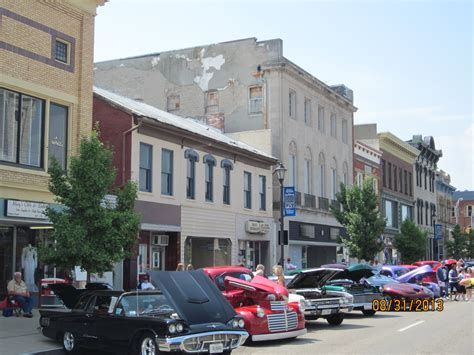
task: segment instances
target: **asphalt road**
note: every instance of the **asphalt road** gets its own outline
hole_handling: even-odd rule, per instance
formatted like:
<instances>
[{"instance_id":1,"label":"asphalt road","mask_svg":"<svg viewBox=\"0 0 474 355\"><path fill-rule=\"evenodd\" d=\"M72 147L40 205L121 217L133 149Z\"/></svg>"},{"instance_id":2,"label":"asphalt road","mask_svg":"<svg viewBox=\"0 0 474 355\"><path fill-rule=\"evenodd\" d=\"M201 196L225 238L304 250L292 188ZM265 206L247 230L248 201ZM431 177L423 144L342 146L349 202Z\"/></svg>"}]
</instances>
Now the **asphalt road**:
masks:
<instances>
[{"instance_id":1,"label":"asphalt road","mask_svg":"<svg viewBox=\"0 0 474 355\"><path fill-rule=\"evenodd\" d=\"M331 326L323 319L307 322L307 334L297 339L267 343L257 343L247 346L243 346L232 353L236 355L285 354L299 355L308 354L407 354L447 354L451 355L458 354L464 355L474 354L474 302L452 302L445 303L445 309L441 312L428 312L424 313L406 312L401 313L387 312L378 312L372 317L364 317L360 311L355 311L348 314L341 326Z\"/></svg>"}]
</instances>

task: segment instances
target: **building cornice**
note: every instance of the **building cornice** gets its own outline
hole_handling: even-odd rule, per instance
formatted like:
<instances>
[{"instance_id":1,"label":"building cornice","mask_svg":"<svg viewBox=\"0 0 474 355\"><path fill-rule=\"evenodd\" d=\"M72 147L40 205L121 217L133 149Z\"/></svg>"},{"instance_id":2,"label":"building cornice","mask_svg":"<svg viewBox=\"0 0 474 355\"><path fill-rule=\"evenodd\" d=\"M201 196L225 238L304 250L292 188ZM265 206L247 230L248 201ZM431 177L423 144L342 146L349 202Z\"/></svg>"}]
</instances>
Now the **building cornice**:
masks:
<instances>
[{"instance_id":1,"label":"building cornice","mask_svg":"<svg viewBox=\"0 0 474 355\"><path fill-rule=\"evenodd\" d=\"M98 13L96 11L98 6L102 6L109 0L63 0L63 1L71 6L81 10L94 16Z\"/></svg>"},{"instance_id":2,"label":"building cornice","mask_svg":"<svg viewBox=\"0 0 474 355\"><path fill-rule=\"evenodd\" d=\"M382 151L386 151L398 157L408 163L414 164L420 152L418 150L389 132L383 132L378 134L380 144L380 148Z\"/></svg>"}]
</instances>

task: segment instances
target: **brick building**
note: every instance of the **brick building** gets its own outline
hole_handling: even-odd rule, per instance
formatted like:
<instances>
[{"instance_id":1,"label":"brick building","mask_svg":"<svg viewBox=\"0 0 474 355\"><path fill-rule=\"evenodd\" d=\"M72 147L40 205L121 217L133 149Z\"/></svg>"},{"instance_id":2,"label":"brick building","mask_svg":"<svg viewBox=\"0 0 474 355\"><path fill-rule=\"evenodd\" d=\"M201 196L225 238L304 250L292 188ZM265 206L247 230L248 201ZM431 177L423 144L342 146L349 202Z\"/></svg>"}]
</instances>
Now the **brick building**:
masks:
<instances>
[{"instance_id":1,"label":"brick building","mask_svg":"<svg viewBox=\"0 0 474 355\"><path fill-rule=\"evenodd\" d=\"M66 168L68 157L77 150L81 135L91 132L92 100L94 19L97 7L104 4L105 0L24 1L2 0L0 4L0 227L0 291L4 290L14 271L22 270L30 291L36 292L39 278L54 276L56 271L38 263L35 247L44 242L49 223L44 214L44 209L54 201L54 197L48 190L48 163L53 156Z\"/></svg>"},{"instance_id":2,"label":"brick building","mask_svg":"<svg viewBox=\"0 0 474 355\"><path fill-rule=\"evenodd\" d=\"M452 223L460 225L462 231L467 232L469 228L474 228L474 191L466 191L454 191L453 196L453 204L452 219Z\"/></svg>"}]
</instances>

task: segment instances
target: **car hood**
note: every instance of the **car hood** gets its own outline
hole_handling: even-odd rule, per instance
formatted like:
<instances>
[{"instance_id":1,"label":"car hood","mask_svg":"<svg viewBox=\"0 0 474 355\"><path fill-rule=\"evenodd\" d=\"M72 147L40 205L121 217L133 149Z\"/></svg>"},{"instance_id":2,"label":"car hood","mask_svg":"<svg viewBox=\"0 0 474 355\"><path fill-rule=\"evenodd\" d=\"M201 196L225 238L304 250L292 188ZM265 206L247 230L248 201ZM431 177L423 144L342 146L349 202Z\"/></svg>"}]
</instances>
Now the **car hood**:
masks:
<instances>
[{"instance_id":1,"label":"car hood","mask_svg":"<svg viewBox=\"0 0 474 355\"><path fill-rule=\"evenodd\" d=\"M331 278L333 279L348 279L357 282L363 278L368 278L374 275L373 268L368 265L362 264L356 264L342 270Z\"/></svg>"},{"instance_id":2,"label":"car hood","mask_svg":"<svg viewBox=\"0 0 474 355\"><path fill-rule=\"evenodd\" d=\"M424 289L424 287L415 284L399 283L395 283L393 284L385 285L384 292L393 293L395 293L404 296L415 295L421 293Z\"/></svg>"},{"instance_id":3,"label":"car hood","mask_svg":"<svg viewBox=\"0 0 474 355\"><path fill-rule=\"evenodd\" d=\"M288 288L318 288L322 287L325 283L331 279L338 273L342 270L339 269L331 268L319 268L315 269L311 269L302 271L295 276L287 285Z\"/></svg>"},{"instance_id":4,"label":"car hood","mask_svg":"<svg viewBox=\"0 0 474 355\"><path fill-rule=\"evenodd\" d=\"M406 273L405 274L398 277L397 280L401 282L409 282L413 280L414 278L418 277L422 277L429 273L433 273L432 267L429 265L424 265Z\"/></svg>"},{"instance_id":5,"label":"car hood","mask_svg":"<svg viewBox=\"0 0 474 355\"><path fill-rule=\"evenodd\" d=\"M387 284L389 284L400 283L396 280L391 278L384 275L377 274L367 279L367 281L370 285L375 287L379 286L383 286Z\"/></svg>"},{"instance_id":6,"label":"car hood","mask_svg":"<svg viewBox=\"0 0 474 355\"><path fill-rule=\"evenodd\" d=\"M236 288L248 291L252 293L258 291L279 296L283 296L287 298L289 294L287 289L279 285L275 282L268 279L264 277L256 275L251 281L247 281L239 279L234 277L228 276L225 279L225 284L226 288Z\"/></svg>"},{"instance_id":7,"label":"car hood","mask_svg":"<svg viewBox=\"0 0 474 355\"><path fill-rule=\"evenodd\" d=\"M79 298L84 292L89 291L86 289L77 289L73 286L69 284L48 284L48 286L54 293L63 303L67 308L72 309L76 304Z\"/></svg>"},{"instance_id":8,"label":"car hood","mask_svg":"<svg viewBox=\"0 0 474 355\"><path fill-rule=\"evenodd\" d=\"M166 297L181 318L191 324L207 323L211 322L218 323L226 323L233 318L236 314L233 308L205 273L201 270L180 272L154 271L149 272L151 279Z\"/></svg>"}]
</instances>

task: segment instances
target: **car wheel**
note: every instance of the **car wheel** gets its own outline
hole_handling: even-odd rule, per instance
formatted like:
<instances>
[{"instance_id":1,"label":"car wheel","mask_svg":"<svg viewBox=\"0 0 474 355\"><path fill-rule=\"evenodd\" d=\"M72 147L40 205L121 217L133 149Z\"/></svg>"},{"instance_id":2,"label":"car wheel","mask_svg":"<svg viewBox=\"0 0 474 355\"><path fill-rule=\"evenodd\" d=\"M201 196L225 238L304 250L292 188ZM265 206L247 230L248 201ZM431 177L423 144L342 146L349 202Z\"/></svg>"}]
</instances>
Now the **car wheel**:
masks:
<instances>
[{"instance_id":1,"label":"car wheel","mask_svg":"<svg viewBox=\"0 0 474 355\"><path fill-rule=\"evenodd\" d=\"M339 325L342 323L344 318L342 314L335 314L330 316L326 319L329 324L334 326Z\"/></svg>"},{"instance_id":2,"label":"car wheel","mask_svg":"<svg viewBox=\"0 0 474 355\"><path fill-rule=\"evenodd\" d=\"M64 349L66 353L72 354L76 354L80 353L80 350L77 344L77 340L73 333L66 331L63 335L63 349Z\"/></svg>"},{"instance_id":3,"label":"car wheel","mask_svg":"<svg viewBox=\"0 0 474 355\"><path fill-rule=\"evenodd\" d=\"M371 310L362 310L362 313L366 316L373 316L376 312L377 311Z\"/></svg>"},{"instance_id":4,"label":"car wheel","mask_svg":"<svg viewBox=\"0 0 474 355\"><path fill-rule=\"evenodd\" d=\"M138 354L143 355L154 355L159 354L159 351L158 346L155 340L155 336L151 333L145 333L140 339L138 343Z\"/></svg>"}]
</instances>

